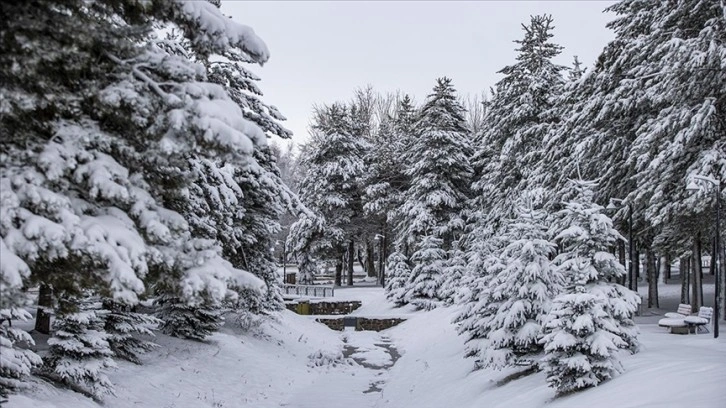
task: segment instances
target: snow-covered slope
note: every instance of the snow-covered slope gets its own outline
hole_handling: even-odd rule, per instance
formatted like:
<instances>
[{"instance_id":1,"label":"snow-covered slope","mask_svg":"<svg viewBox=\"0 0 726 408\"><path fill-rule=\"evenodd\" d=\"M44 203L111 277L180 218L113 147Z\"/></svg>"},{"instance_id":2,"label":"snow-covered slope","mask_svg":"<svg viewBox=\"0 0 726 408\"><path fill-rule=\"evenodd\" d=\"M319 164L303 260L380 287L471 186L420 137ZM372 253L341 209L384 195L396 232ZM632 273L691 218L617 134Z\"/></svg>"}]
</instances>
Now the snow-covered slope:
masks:
<instances>
[{"instance_id":1,"label":"snow-covered slope","mask_svg":"<svg viewBox=\"0 0 726 408\"><path fill-rule=\"evenodd\" d=\"M464 344L451 321L457 311L455 307L423 312L391 308L379 287L338 290L335 297L364 300L365 305L354 313L405 317L407 321L384 332L335 332L314 321L314 316L300 316L288 311L250 332L244 333L230 324L205 342L181 340L161 335L156 340L163 346L145 357L143 367L123 362L109 376L116 385L117 395L106 397L104 407L197 408L242 407L335 408L343 406L354 408L420 408L539 407L568 408L653 407L723 408L726 404L726 338L714 340L711 334L681 336L670 334L645 317L640 325L642 349L637 355L623 355L625 373L593 389L561 398L554 398L554 391L546 386L543 372L508 381L502 381L517 370L474 370L474 361L463 357ZM10 397L7 408L89 408L98 406L93 400L35 379L32 389Z\"/></svg>"}]
</instances>

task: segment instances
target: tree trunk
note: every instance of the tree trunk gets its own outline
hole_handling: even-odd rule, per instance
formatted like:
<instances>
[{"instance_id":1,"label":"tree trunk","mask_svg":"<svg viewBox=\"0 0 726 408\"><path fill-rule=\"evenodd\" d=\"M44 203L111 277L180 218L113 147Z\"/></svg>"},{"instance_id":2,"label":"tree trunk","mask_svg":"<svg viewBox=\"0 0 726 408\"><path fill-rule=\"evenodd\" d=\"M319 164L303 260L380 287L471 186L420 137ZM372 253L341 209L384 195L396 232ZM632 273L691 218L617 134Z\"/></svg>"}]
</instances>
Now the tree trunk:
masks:
<instances>
[{"instance_id":1,"label":"tree trunk","mask_svg":"<svg viewBox=\"0 0 726 408\"><path fill-rule=\"evenodd\" d=\"M347 286L353 286L353 275L354 245L354 241L351 239L348 244L348 251L347 274Z\"/></svg>"},{"instance_id":2,"label":"tree trunk","mask_svg":"<svg viewBox=\"0 0 726 408\"><path fill-rule=\"evenodd\" d=\"M35 331L44 334L50 334L51 322L51 315L53 308L53 298L52 289L49 285L41 284L39 289L38 306L35 324Z\"/></svg>"},{"instance_id":3,"label":"tree trunk","mask_svg":"<svg viewBox=\"0 0 726 408\"><path fill-rule=\"evenodd\" d=\"M375 251L373 242L369 239L366 243L366 253L367 273L367 277L373 277L377 276L375 264L374 251Z\"/></svg>"},{"instance_id":4,"label":"tree trunk","mask_svg":"<svg viewBox=\"0 0 726 408\"><path fill-rule=\"evenodd\" d=\"M640 269L640 253L638 249L634 249L634 257L633 264L635 280L634 285L634 289L637 291L639 281L640 281L641 272Z\"/></svg>"},{"instance_id":5,"label":"tree trunk","mask_svg":"<svg viewBox=\"0 0 726 408\"><path fill-rule=\"evenodd\" d=\"M664 257L663 262L665 264L664 273L664 283L666 283L672 278L671 273L671 269L672 259L670 253L666 253Z\"/></svg>"},{"instance_id":6,"label":"tree trunk","mask_svg":"<svg viewBox=\"0 0 726 408\"><path fill-rule=\"evenodd\" d=\"M668 275L669 275L668 271L670 268L670 263L668 263L669 259L668 260L668 255L664 255L660 257L660 272L657 274L663 277L663 283L668 283Z\"/></svg>"},{"instance_id":7,"label":"tree trunk","mask_svg":"<svg viewBox=\"0 0 726 408\"><path fill-rule=\"evenodd\" d=\"M344 255L340 252L338 255L335 266L335 286L342 286L342 279L343 261Z\"/></svg>"},{"instance_id":8,"label":"tree trunk","mask_svg":"<svg viewBox=\"0 0 726 408\"><path fill-rule=\"evenodd\" d=\"M655 260L655 256L652 250L649 247L646 251L646 263L645 268L647 276L648 282L648 308L659 308L658 293L658 271Z\"/></svg>"},{"instance_id":9,"label":"tree trunk","mask_svg":"<svg viewBox=\"0 0 726 408\"><path fill-rule=\"evenodd\" d=\"M694 239L693 247L692 270L692 291L691 304L693 312L698 312L699 308L703 305L702 268L700 233L697 233Z\"/></svg>"},{"instance_id":10,"label":"tree trunk","mask_svg":"<svg viewBox=\"0 0 726 408\"><path fill-rule=\"evenodd\" d=\"M365 273L367 274L368 272L368 267L367 262L364 261L363 255L363 251L359 250L360 251L356 251L356 258L358 262L363 268Z\"/></svg>"},{"instance_id":11,"label":"tree trunk","mask_svg":"<svg viewBox=\"0 0 726 408\"><path fill-rule=\"evenodd\" d=\"M626 268L626 273L620 278L618 284L619 282L622 286L626 284L627 273L626 254L626 250L625 241L620 240L618 245L619 251L619 260L622 265Z\"/></svg>"},{"instance_id":12,"label":"tree trunk","mask_svg":"<svg viewBox=\"0 0 726 408\"><path fill-rule=\"evenodd\" d=\"M385 287L385 275L386 271L387 251L388 240L387 239L387 235L384 227L384 234L382 239L379 253L380 261L379 274L380 282L381 286Z\"/></svg>"},{"instance_id":13,"label":"tree trunk","mask_svg":"<svg viewBox=\"0 0 726 408\"><path fill-rule=\"evenodd\" d=\"M683 304L690 303L689 298L689 293L690 257L684 256L679 259L679 273L681 281L681 290L680 303Z\"/></svg>"}]
</instances>

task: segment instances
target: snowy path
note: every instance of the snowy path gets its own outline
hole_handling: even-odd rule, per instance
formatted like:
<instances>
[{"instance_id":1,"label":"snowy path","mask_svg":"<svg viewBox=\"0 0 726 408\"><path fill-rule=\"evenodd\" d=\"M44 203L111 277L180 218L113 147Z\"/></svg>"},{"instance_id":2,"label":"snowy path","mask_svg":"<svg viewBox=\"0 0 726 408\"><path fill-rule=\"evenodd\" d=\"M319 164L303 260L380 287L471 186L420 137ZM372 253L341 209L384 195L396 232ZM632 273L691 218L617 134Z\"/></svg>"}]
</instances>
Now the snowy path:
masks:
<instances>
[{"instance_id":1,"label":"snowy path","mask_svg":"<svg viewBox=\"0 0 726 408\"><path fill-rule=\"evenodd\" d=\"M318 374L309 386L291 394L286 402L280 404L281 407L298 408L310 408L331 407L344 405L356 407L373 407L380 398L380 393L390 377L389 370L400 357L399 351L388 336L375 332L359 332L352 331L343 333L342 338L344 343L343 354L346 364L315 368L311 374Z\"/></svg>"}]
</instances>

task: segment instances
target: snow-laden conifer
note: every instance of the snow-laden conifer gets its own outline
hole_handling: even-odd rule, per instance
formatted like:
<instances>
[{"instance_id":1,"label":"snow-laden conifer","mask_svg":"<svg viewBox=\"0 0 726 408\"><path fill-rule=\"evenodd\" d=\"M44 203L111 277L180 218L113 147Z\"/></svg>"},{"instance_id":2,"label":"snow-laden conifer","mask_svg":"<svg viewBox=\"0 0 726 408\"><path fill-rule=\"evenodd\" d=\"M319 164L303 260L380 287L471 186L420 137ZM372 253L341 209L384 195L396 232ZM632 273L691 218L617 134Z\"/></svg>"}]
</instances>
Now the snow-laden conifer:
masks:
<instances>
[{"instance_id":1,"label":"snow-laden conifer","mask_svg":"<svg viewBox=\"0 0 726 408\"><path fill-rule=\"evenodd\" d=\"M385 288L387 298L397 306L401 306L407 303L405 297L407 290L407 284L410 278L411 273L411 269L407 259L401 250L397 249L387 258L386 272L387 276Z\"/></svg>"},{"instance_id":2,"label":"snow-laden conifer","mask_svg":"<svg viewBox=\"0 0 726 408\"><path fill-rule=\"evenodd\" d=\"M439 298L443 300L446 304L453 304L462 298L468 296L464 293L467 289L461 287L466 283L465 278L467 271L467 263L466 256L460 245L460 240L452 243L452 248L447 251L447 256L444 268L441 277L442 281L440 287L439 294Z\"/></svg>"},{"instance_id":3,"label":"snow-laden conifer","mask_svg":"<svg viewBox=\"0 0 726 408\"><path fill-rule=\"evenodd\" d=\"M562 284L561 274L550 264L550 258L555 254L555 245L549 242L546 215L543 211L534 209L531 204L522 202L515 211L518 216L507 223L502 240L509 243L498 256L502 269L491 279L487 293L487 301L491 306L491 318L486 320L482 332L487 333L488 345L482 357L483 365L499 368L514 365L536 366L536 357L543 349L539 343L543 335L543 323L550 309L551 301L560 291Z\"/></svg>"},{"instance_id":4,"label":"snow-laden conifer","mask_svg":"<svg viewBox=\"0 0 726 408\"><path fill-rule=\"evenodd\" d=\"M134 311L132 307L107 299L102 303L103 310L104 330L108 335L108 341L115 357L141 365L140 355L159 346L155 343L145 338L154 337L153 331L163 322L151 315Z\"/></svg>"},{"instance_id":5,"label":"snow-laden conifer","mask_svg":"<svg viewBox=\"0 0 726 408\"><path fill-rule=\"evenodd\" d=\"M443 244L443 239L430 235L423 237L421 241L417 246L416 250L411 256L411 263L414 265L411 271L409 279L406 286L406 293L404 296L404 301L412 304L421 309L429 310L434 308L440 304L439 292L441 288L442 276L444 272L446 259L446 251L442 248Z\"/></svg>"},{"instance_id":6,"label":"snow-laden conifer","mask_svg":"<svg viewBox=\"0 0 726 408\"><path fill-rule=\"evenodd\" d=\"M97 315L97 307L87 300L64 299L60 303L61 312L54 324L54 334L48 341L49 348L48 354L44 359L43 372L50 378L59 381L96 398L100 398L107 394L114 394L115 388L107 376L108 369L116 367L113 357L114 353L109 342L111 335L105 332L103 328L103 319Z\"/></svg>"},{"instance_id":7,"label":"snow-laden conifer","mask_svg":"<svg viewBox=\"0 0 726 408\"><path fill-rule=\"evenodd\" d=\"M546 353L543 362L547 375L547 382L561 394L593 387L623 371L618 354L622 350L637 351L638 345L637 335L638 331L632 319L640 301L635 293L614 282L625 273L624 268L609 250L622 237L612 226L612 220L602 212L602 207L592 202L595 183L586 181L571 181L568 187L575 196L556 216L555 226L557 233L555 239L561 248L561 253L553 260L565 280L566 288L555 300L544 324L545 335L542 341Z\"/></svg>"}]
</instances>

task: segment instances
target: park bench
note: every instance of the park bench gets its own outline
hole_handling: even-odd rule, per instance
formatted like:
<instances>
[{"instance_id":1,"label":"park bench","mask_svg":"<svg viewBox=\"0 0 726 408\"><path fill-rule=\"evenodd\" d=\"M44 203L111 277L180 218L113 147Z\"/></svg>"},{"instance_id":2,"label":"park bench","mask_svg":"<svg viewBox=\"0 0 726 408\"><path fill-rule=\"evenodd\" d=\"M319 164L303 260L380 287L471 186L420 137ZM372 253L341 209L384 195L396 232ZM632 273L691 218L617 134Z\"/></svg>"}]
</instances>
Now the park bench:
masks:
<instances>
[{"instance_id":1,"label":"park bench","mask_svg":"<svg viewBox=\"0 0 726 408\"><path fill-rule=\"evenodd\" d=\"M695 333L701 330L702 326L707 332L708 330L706 327L710 322L713 313L713 309L709 307L700 307L698 316L688 315L684 314L687 310L689 313L691 309L689 305L679 305L678 313L665 313L666 318L660 319L658 323L659 326L669 328L672 334L684 334ZM688 306L687 308L682 306Z\"/></svg>"},{"instance_id":2,"label":"park bench","mask_svg":"<svg viewBox=\"0 0 726 408\"><path fill-rule=\"evenodd\" d=\"M708 333L708 325L712 318L713 312L713 308L709 307L701 307L697 316L688 316L683 319L685 323L689 326L689 328L693 327L695 332L700 331L702 327Z\"/></svg>"},{"instance_id":3,"label":"park bench","mask_svg":"<svg viewBox=\"0 0 726 408\"><path fill-rule=\"evenodd\" d=\"M676 313L671 312L665 313L664 317L669 318L682 319L692 314L692 310L691 305L687 304L679 304L677 311Z\"/></svg>"}]
</instances>

